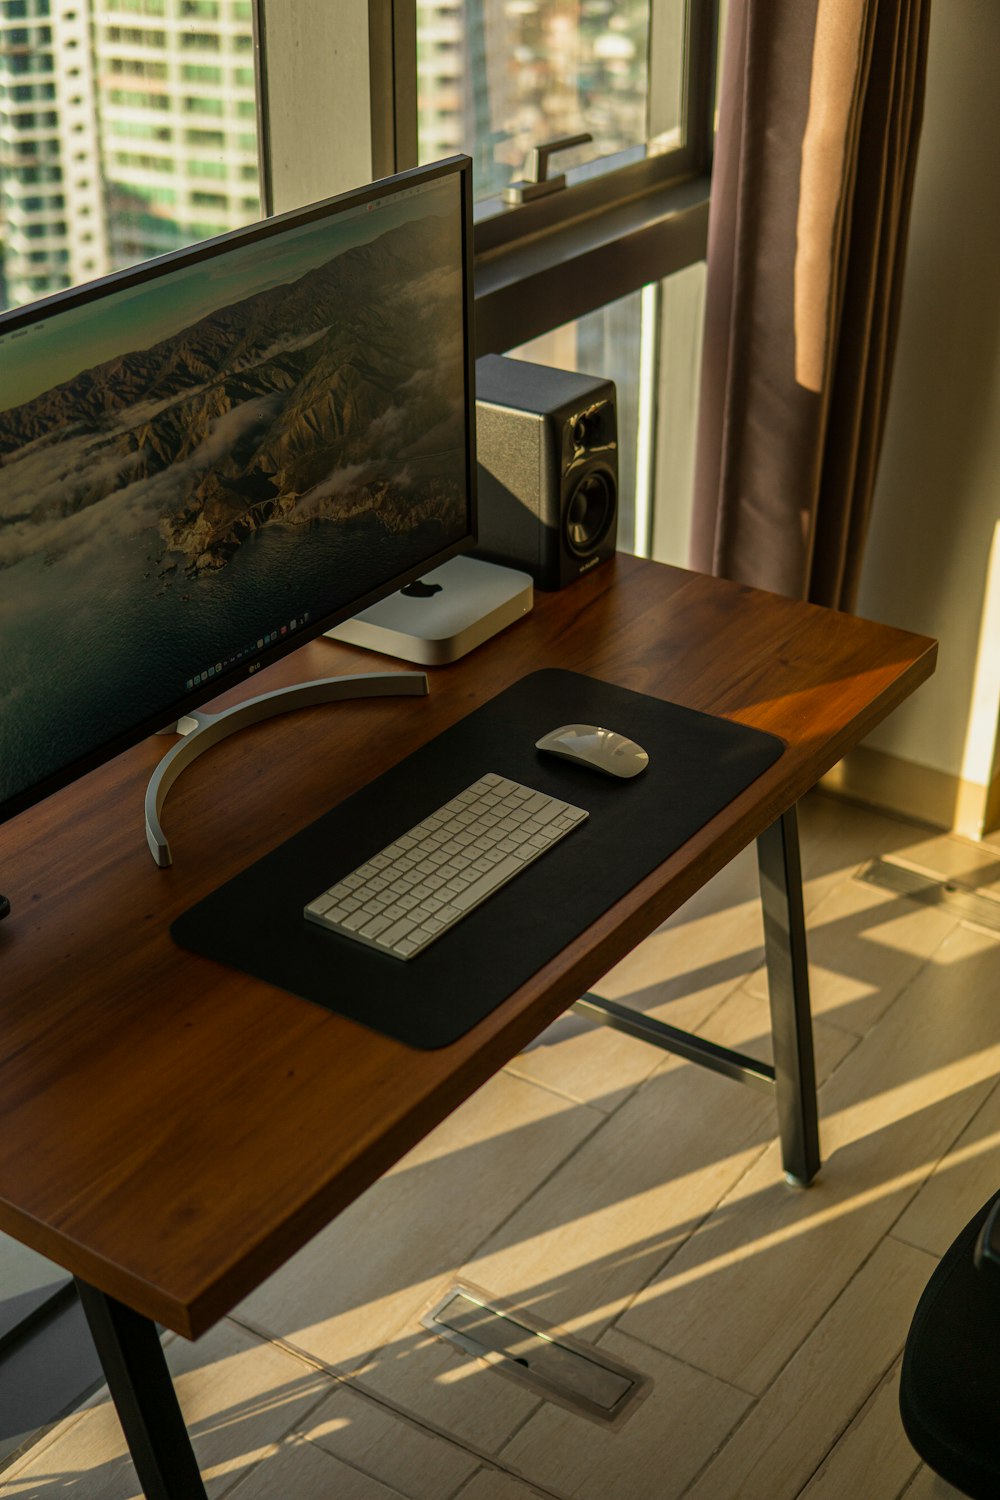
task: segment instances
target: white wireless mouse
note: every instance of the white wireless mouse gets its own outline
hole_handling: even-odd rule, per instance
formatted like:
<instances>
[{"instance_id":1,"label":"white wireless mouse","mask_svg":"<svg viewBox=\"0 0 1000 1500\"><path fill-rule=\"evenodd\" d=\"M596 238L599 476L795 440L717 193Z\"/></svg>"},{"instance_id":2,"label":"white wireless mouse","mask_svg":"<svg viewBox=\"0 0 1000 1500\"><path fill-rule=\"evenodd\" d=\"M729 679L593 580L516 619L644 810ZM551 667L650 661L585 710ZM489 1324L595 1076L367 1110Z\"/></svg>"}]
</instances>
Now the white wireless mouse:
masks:
<instances>
[{"instance_id":1,"label":"white wireless mouse","mask_svg":"<svg viewBox=\"0 0 1000 1500\"><path fill-rule=\"evenodd\" d=\"M616 777L631 778L645 770L649 762L648 754L636 743L618 732L589 724L572 724L562 726L546 734L535 743L537 749Z\"/></svg>"}]
</instances>

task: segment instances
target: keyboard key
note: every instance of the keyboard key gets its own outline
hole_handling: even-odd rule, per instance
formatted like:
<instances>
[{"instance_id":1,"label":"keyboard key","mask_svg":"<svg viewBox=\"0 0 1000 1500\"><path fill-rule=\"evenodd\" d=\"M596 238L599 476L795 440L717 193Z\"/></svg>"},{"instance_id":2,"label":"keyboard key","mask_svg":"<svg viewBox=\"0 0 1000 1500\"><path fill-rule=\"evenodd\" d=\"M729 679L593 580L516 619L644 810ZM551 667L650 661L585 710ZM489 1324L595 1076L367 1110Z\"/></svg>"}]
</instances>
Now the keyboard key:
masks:
<instances>
[{"instance_id":1,"label":"keyboard key","mask_svg":"<svg viewBox=\"0 0 1000 1500\"><path fill-rule=\"evenodd\" d=\"M360 929L360 934L369 939L373 939L392 925L389 919L384 915L379 915L372 918L365 926Z\"/></svg>"}]
</instances>

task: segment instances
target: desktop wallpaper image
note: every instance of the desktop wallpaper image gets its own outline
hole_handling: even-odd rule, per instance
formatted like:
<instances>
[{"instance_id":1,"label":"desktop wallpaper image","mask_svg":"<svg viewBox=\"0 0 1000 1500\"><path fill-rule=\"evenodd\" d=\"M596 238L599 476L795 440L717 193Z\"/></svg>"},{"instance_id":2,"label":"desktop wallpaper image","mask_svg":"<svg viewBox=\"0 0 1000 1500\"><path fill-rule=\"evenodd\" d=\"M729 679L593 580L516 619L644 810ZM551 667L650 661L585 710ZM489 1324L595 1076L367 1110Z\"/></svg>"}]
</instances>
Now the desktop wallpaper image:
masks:
<instances>
[{"instance_id":1,"label":"desktop wallpaper image","mask_svg":"<svg viewBox=\"0 0 1000 1500\"><path fill-rule=\"evenodd\" d=\"M234 249L54 316L0 341L0 804L205 682L208 699L213 676L269 642L349 603L465 534L467 524L465 390L460 243L452 180L443 179L393 199Z\"/></svg>"}]
</instances>

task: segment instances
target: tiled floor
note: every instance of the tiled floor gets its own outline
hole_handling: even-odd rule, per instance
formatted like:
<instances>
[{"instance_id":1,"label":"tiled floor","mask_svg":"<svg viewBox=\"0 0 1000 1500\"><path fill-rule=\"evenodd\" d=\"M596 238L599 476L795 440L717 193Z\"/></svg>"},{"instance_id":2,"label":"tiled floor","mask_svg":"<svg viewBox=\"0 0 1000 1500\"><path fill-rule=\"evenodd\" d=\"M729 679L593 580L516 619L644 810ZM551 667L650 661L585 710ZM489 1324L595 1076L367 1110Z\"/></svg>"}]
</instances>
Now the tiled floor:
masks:
<instances>
[{"instance_id":1,"label":"tiled floor","mask_svg":"<svg viewBox=\"0 0 1000 1500\"><path fill-rule=\"evenodd\" d=\"M954 1233L995 1187L1000 1167L1000 935L855 880L861 862L878 855L980 887L1000 901L1000 848L943 837L816 795L801 812L825 1169L805 1193L782 1182L769 1100L571 1015L560 1021L198 1345L174 1338L167 1349L210 1497L311 1500L775 1500L940 1500L952 1493L920 1465L899 1429L896 1395L901 1344L919 1291ZM600 985L601 992L729 1044L766 1056L768 1026L754 855L749 850ZM418 1319L456 1274L561 1326L652 1378L652 1390L619 1430L608 1432L430 1336ZM139 1494L113 1412L101 1394L0 1474L0 1500L127 1500Z\"/></svg>"}]
</instances>

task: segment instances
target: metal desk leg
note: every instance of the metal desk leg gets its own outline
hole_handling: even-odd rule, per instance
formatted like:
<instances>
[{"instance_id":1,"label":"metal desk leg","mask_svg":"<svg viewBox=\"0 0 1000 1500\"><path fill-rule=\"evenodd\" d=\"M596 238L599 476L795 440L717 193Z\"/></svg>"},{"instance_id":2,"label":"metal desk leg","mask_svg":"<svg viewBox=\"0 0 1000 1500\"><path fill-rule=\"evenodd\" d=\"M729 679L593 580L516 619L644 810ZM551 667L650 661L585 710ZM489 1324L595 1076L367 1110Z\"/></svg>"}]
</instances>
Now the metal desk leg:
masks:
<instances>
[{"instance_id":1,"label":"metal desk leg","mask_svg":"<svg viewBox=\"0 0 1000 1500\"><path fill-rule=\"evenodd\" d=\"M206 1500L206 1493L183 1419L155 1323L77 1278L77 1288L146 1500Z\"/></svg>"},{"instance_id":2,"label":"metal desk leg","mask_svg":"<svg viewBox=\"0 0 1000 1500\"><path fill-rule=\"evenodd\" d=\"M807 1186L820 1168L819 1136L801 872L796 812L794 806L757 839L757 845L774 1052L778 1113L783 1165L786 1177L796 1185Z\"/></svg>"}]
</instances>

